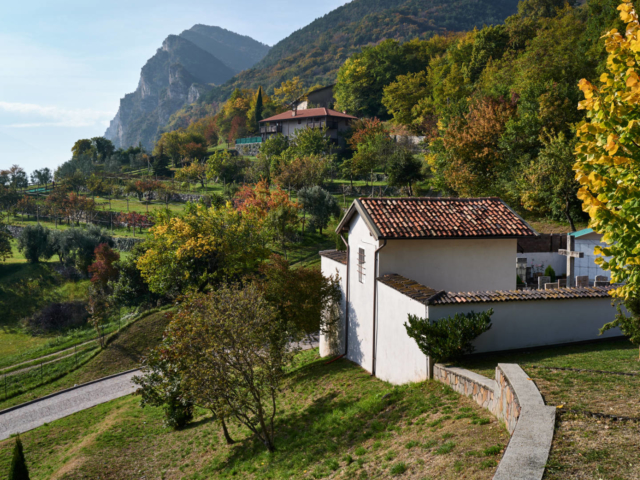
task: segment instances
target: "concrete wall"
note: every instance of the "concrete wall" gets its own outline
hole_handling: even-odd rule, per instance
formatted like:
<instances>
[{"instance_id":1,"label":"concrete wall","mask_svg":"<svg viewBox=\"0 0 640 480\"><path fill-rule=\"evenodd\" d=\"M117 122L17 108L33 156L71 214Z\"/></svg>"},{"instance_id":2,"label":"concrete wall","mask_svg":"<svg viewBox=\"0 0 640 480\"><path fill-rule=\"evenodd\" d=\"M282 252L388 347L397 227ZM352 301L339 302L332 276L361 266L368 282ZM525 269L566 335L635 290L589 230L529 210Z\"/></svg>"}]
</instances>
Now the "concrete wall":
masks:
<instances>
[{"instance_id":1,"label":"concrete wall","mask_svg":"<svg viewBox=\"0 0 640 480\"><path fill-rule=\"evenodd\" d=\"M347 266L341 263L326 257L321 257L321 268L322 274L326 277L338 274L340 278L340 286L342 293L342 297L340 305L340 322L329 332L320 335L319 349L321 357L340 355L344 353L345 345L345 322L346 298Z\"/></svg>"},{"instance_id":2,"label":"concrete wall","mask_svg":"<svg viewBox=\"0 0 640 480\"><path fill-rule=\"evenodd\" d=\"M567 257L561 255L556 252L535 252L533 253L525 253L517 254L515 258L527 258L527 267L531 267L532 271L540 271L543 273L547 266L551 265L557 275L561 275L566 274L566 267Z\"/></svg>"},{"instance_id":3,"label":"concrete wall","mask_svg":"<svg viewBox=\"0 0 640 480\"><path fill-rule=\"evenodd\" d=\"M596 246L607 247L608 245L601 241L602 235L595 232L576 238L575 243L575 250L584 253L584 258L576 259L575 262L575 272L576 276L589 276L590 282L594 282L596 276L604 276L610 279L611 277L611 272L603 270L595 263L595 259L602 256L594 254L594 249Z\"/></svg>"},{"instance_id":4,"label":"concrete wall","mask_svg":"<svg viewBox=\"0 0 640 480\"><path fill-rule=\"evenodd\" d=\"M380 274L397 273L431 288L456 292L469 291L516 290L516 277L514 257L516 253L517 239L485 239L439 240L391 240L380 252Z\"/></svg>"},{"instance_id":5,"label":"concrete wall","mask_svg":"<svg viewBox=\"0 0 640 480\"><path fill-rule=\"evenodd\" d=\"M394 384L400 384L423 381L428 377L427 362L427 357L422 353L413 339L408 336L404 325L408 320L408 315L412 314L423 318L426 317L426 306L379 282L378 283L378 310L376 362L376 377Z\"/></svg>"},{"instance_id":6,"label":"concrete wall","mask_svg":"<svg viewBox=\"0 0 640 480\"><path fill-rule=\"evenodd\" d=\"M615 319L616 310L611 304L611 298L583 298L577 299L512 302L481 303L465 305L458 304L448 305L432 305L428 307L429 319L436 320L459 313L480 312L493 308L492 325L491 329L478 337L474 343L477 353L553 345L614 337L622 335L619 329L611 330L599 337L599 329L606 323Z\"/></svg>"}]
</instances>

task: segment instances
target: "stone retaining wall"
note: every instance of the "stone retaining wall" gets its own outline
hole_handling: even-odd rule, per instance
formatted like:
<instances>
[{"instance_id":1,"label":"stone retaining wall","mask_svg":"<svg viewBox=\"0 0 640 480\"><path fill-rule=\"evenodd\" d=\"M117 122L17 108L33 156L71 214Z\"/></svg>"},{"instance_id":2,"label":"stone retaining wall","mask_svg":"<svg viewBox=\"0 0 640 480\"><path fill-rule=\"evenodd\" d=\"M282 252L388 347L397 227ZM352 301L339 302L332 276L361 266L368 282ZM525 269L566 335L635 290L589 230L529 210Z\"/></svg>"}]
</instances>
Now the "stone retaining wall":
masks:
<instances>
[{"instance_id":1,"label":"stone retaining wall","mask_svg":"<svg viewBox=\"0 0 640 480\"><path fill-rule=\"evenodd\" d=\"M512 437L494 476L493 480L542 480L552 441L555 425L555 408L546 406L542 397L535 384L517 364L499 364L496 370L496 379L492 380L468 370L436 364L434 368L434 379L449 386L456 391L473 399L477 404L490 411L498 418L503 421Z\"/></svg>"}]
</instances>

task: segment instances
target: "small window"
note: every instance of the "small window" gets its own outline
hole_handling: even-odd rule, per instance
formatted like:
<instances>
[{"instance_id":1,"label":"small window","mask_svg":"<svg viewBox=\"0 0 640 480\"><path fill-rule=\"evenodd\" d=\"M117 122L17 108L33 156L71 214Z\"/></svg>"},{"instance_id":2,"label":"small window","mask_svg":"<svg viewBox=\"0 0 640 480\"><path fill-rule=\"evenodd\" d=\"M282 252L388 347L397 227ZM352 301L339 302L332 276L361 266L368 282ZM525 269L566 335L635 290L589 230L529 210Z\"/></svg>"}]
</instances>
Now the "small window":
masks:
<instances>
[{"instance_id":1,"label":"small window","mask_svg":"<svg viewBox=\"0 0 640 480\"><path fill-rule=\"evenodd\" d=\"M301 125L302 124L302 120L300 119L298 119L298 125Z\"/></svg>"},{"instance_id":2,"label":"small window","mask_svg":"<svg viewBox=\"0 0 640 480\"><path fill-rule=\"evenodd\" d=\"M358 259L358 268L357 268L359 280L360 283L364 283L365 275L365 251L363 248L359 248Z\"/></svg>"}]
</instances>

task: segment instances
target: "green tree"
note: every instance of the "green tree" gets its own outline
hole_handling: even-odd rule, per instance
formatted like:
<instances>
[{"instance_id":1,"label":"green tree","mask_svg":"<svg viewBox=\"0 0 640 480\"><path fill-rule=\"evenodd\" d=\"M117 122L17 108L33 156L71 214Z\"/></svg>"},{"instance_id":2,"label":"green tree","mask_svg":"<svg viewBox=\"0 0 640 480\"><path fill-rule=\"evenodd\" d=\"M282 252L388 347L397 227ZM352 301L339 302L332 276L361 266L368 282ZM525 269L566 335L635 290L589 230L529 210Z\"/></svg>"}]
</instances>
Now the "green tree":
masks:
<instances>
[{"instance_id":1,"label":"green tree","mask_svg":"<svg viewBox=\"0 0 640 480\"><path fill-rule=\"evenodd\" d=\"M572 231L576 231L574 220L575 212L579 211L577 193L580 185L575 179L575 173L573 169L575 162L574 148L577 142L572 139L568 140L562 132L555 136L545 133L544 147L535 161L530 161L524 168L518 183L523 207L529 211L545 215L551 215L555 217L564 216L569 223Z\"/></svg>"},{"instance_id":2,"label":"green tree","mask_svg":"<svg viewBox=\"0 0 640 480\"><path fill-rule=\"evenodd\" d=\"M139 386L135 393L141 396L141 407L151 406L163 408L165 419L165 425L176 430L184 428L194 417L194 404L184 390L181 377L178 370L167 357L165 341L160 346L154 349L143 359L141 371L143 375L133 377L133 383Z\"/></svg>"},{"instance_id":3,"label":"green tree","mask_svg":"<svg viewBox=\"0 0 640 480\"><path fill-rule=\"evenodd\" d=\"M15 442L9 473L8 480L29 480L30 478L26 461L24 454L22 442L18 435Z\"/></svg>"},{"instance_id":4,"label":"green tree","mask_svg":"<svg viewBox=\"0 0 640 480\"><path fill-rule=\"evenodd\" d=\"M472 353L474 349L472 342L477 337L491 328L491 317L494 311L490 309L486 312L463 314L456 313L453 317L448 317L434 321L413 315L408 315L408 323L404 324L409 337L413 338L422 352L431 358L433 363L457 358L463 355Z\"/></svg>"},{"instance_id":5,"label":"green tree","mask_svg":"<svg viewBox=\"0 0 640 480\"><path fill-rule=\"evenodd\" d=\"M23 229L18 238L18 250L23 253L28 262L33 263L37 263L42 260L49 260L53 254L53 251L50 240L50 230L40 225L28 225Z\"/></svg>"},{"instance_id":6,"label":"green tree","mask_svg":"<svg viewBox=\"0 0 640 480\"><path fill-rule=\"evenodd\" d=\"M87 156L91 158L95 158L96 152L95 147L90 139L80 139L75 142L71 150L74 157Z\"/></svg>"},{"instance_id":7,"label":"green tree","mask_svg":"<svg viewBox=\"0 0 640 480\"><path fill-rule=\"evenodd\" d=\"M161 148L159 154L154 157L153 166L153 171L154 175L161 177L172 177L172 172L169 167L169 160L168 156L164 154L164 150L165 149Z\"/></svg>"},{"instance_id":8,"label":"green tree","mask_svg":"<svg viewBox=\"0 0 640 480\"><path fill-rule=\"evenodd\" d=\"M258 285L266 300L275 307L281 320L293 332L296 339L322 332L328 331L334 326L335 320L330 314L332 308L339 304L342 296L339 283L340 279L337 274L328 277L324 276L320 270L307 268L292 268L289 262L281 256L273 255L270 262L264 264L261 268L261 276L258 280Z\"/></svg>"},{"instance_id":9,"label":"green tree","mask_svg":"<svg viewBox=\"0 0 640 480\"><path fill-rule=\"evenodd\" d=\"M416 183L425 180L426 176L424 172L424 162L416 156L414 149L404 145L397 145L387 162L386 172L388 177L388 184L391 186L406 187L410 197L414 195L412 186Z\"/></svg>"},{"instance_id":10,"label":"green tree","mask_svg":"<svg viewBox=\"0 0 640 480\"><path fill-rule=\"evenodd\" d=\"M537 18L544 17L551 17L555 16L558 10L563 8L566 4L572 6L576 3L575 0L523 0L518 5L518 14L523 17Z\"/></svg>"},{"instance_id":11,"label":"green tree","mask_svg":"<svg viewBox=\"0 0 640 480\"><path fill-rule=\"evenodd\" d=\"M263 109L264 111L263 98L262 87L259 87L256 97L255 110L255 118L254 116L255 123L258 127L260 121L263 119Z\"/></svg>"},{"instance_id":12,"label":"green tree","mask_svg":"<svg viewBox=\"0 0 640 480\"><path fill-rule=\"evenodd\" d=\"M7 229L5 224L0 220L0 261L4 263L7 259L12 257L12 253L11 240L12 236Z\"/></svg>"},{"instance_id":13,"label":"green tree","mask_svg":"<svg viewBox=\"0 0 640 480\"><path fill-rule=\"evenodd\" d=\"M324 228L328 226L331 217L338 218L342 212L335 198L330 193L318 186L310 187L305 187L298 192L299 201L301 202L306 213L309 213L311 217L309 222L309 226L311 230L319 229L321 235Z\"/></svg>"},{"instance_id":14,"label":"green tree","mask_svg":"<svg viewBox=\"0 0 640 480\"><path fill-rule=\"evenodd\" d=\"M200 406L213 409L221 419L232 417L251 431L260 442L271 452L275 450L275 418L278 412L279 391L285 374L285 368L290 362L294 352L289 346L288 327L278 320L277 312L265 299L255 285L249 284L241 288L237 285L225 285L211 293L190 296L166 330L167 351L171 352L172 360L178 368L182 383L188 395Z\"/></svg>"}]
</instances>

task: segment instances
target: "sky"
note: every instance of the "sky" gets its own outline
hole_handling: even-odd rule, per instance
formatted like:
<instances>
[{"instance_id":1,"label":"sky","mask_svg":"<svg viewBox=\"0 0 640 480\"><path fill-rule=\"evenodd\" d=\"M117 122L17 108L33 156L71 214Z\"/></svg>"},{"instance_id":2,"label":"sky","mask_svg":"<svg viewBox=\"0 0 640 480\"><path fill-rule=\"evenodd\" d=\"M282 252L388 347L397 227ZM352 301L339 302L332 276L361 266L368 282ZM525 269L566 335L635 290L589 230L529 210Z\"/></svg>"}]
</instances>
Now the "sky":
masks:
<instances>
[{"instance_id":1,"label":"sky","mask_svg":"<svg viewBox=\"0 0 640 480\"><path fill-rule=\"evenodd\" d=\"M348 1L344 0L326 0L320 3L303 0L190 0L186 1L150 0L31 0L3 3L0 19L0 170L17 163L28 172L45 167L53 169L70 158L71 145L78 139L103 135L110 121L116 115L120 98L136 89L141 68L160 46L168 34L178 34L198 23L222 27L271 45Z\"/></svg>"}]
</instances>

